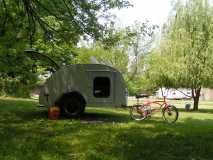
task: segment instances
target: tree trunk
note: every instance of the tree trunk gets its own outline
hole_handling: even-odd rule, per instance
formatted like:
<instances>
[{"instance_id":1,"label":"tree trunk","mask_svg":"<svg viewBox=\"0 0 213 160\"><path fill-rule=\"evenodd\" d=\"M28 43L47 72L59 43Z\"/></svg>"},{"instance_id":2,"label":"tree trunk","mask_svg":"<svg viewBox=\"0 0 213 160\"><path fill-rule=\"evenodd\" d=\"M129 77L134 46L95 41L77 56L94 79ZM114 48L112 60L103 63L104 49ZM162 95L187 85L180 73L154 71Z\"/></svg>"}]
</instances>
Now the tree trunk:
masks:
<instances>
[{"instance_id":1,"label":"tree trunk","mask_svg":"<svg viewBox=\"0 0 213 160\"><path fill-rule=\"evenodd\" d=\"M199 99L200 98L196 96L193 98L194 102L193 110L197 111L198 109Z\"/></svg>"},{"instance_id":2,"label":"tree trunk","mask_svg":"<svg viewBox=\"0 0 213 160\"><path fill-rule=\"evenodd\" d=\"M193 97L194 103L193 110L197 111L198 109L199 101L201 88L200 86L198 89L195 89L195 93Z\"/></svg>"}]
</instances>

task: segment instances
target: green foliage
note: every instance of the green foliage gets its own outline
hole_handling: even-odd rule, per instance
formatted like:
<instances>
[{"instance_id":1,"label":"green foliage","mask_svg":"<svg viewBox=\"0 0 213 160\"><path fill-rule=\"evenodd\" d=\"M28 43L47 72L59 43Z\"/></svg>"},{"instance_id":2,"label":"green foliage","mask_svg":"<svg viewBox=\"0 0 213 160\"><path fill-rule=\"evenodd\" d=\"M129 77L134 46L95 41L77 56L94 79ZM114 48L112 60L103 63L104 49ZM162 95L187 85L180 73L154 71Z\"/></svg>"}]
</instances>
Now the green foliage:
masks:
<instances>
[{"instance_id":1,"label":"green foliage","mask_svg":"<svg viewBox=\"0 0 213 160\"><path fill-rule=\"evenodd\" d=\"M1 79L0 84L0 96L5 96L22 97L29 97L29 91L30 91L28 86L26 85L21 84L19 81L12 79L7 78L5 79Z\"/></svg>"},{"instance_id":2,"label":"green foliage","mask_svg":"<svg viewBox=\"0 0 213 160\"><path fill-rule=\"evenodd\" d=\"M135 22L135 24L126 28L117 30L113 29L113 24L109 27L108 31L102 41L104 49L105 48L118 48L128 53L129 59L127 68L128 68L127 72L124 75L128 88L129 93L130 95L134 95L138 93L140 93L147 89L147 88L143 82L144 78L144 73L146 66L146 61L147 57L152 49L155 38L156 32L158 28L158 26L149 24L148 22L141 23L137 22Z\"/></svg>"},{"instance_id":3,"label":"green foliage","mask_svg":"<svg viewBox=\"0 0 213 160\"><path fill-rule=\"evenodd\" d=\"M101 47L102 46L98 44L92 48L81 48L76 51L77 52L79 52L78 57L77 55L75 59L74 57L74 63L98 63L107 65L113 67L117 69L123 74L127 74L127 68L129 59L128 58L128 53L123 51L123 49L116 48L112 48L107 50Z\"/></svg>"},{"instance_id":4,"label":"green foliage","mask_svg":"<svg viewBox=\"0 0 213 160\"><path fill-rule=\"evenodd\" d=\"M125 28L116 28L112 23L108 27L107 31L104 36L101 40L94 43L90 46L82 47L73 51L77 54L72 62L73 63L99 63L111 66L119 70L123 75L125 79L129 93L130 95L134 95L143 91L142 85L142 80L144 69L146 55L147 55L151 48L157 26L150 25L146 22L141 24L137 23L134 26Z\"/></svg>"},{"instance_id":5,"label":"green foliage","mask_svg":"<svg viewBox=\"0 0 213 160\"><path fill-rule=\"evenodd\" d=\"M208 87L213 84L208 82L210 82L213 65L212 61L213 59L212 52L213 48L212 43L213 45L213 36L212 32L213 26L213 19L212 17L213 13L213 9L209 1L191 0L185 5L177 4L177 9L176 18L172 21L170 26L169 31L168 37L171 42L170 46L173 54L177 55L177 58L181 58L184 67L181 75L183 80L181 85L186 85L191 88L192 87L197 88L203 86Z\"/></svg>"},{"instance_id":6,"label":"green foliage","mask_svg":"<svg viewBox=\"0 0 213 160\"><path fill-rule=\"evenodd\" d=\"M134 78L136 74L143 72L144 64L144 54L149 52L150 45L156 26L150 25L146 22L141 24L137 23L133 26L122 29L116 29L112 22L109 27L108 23L103 25L98 22L98 18L101 14L102 19L108 16L107 11L113 8L121 8L131 6L126 0L73 1L63 0L47 0L43 1L33 0L27 1L23 0L19 1L11 0L2 0L0 13L0 17L3 21L0 24L0 69L1 67L0 73L4 75L5 78L11 78L10 74L12 74L12 78L22 77L26 74L31 75L31 66L34 65L40 66L37 70L43 72L45 67L49 68L46 62L38 62L27 58L23 51L26 48L30 48L32 47L51 58L60 65L66 65L72 63L94 63L94 58L99 63L105 64L117 68L124 76L127 83L132 85L132 94L139 90L140 86L135 87L134 84L138 84L139 76ZM98 40L93 47L76 49L76 47L81 37ZM129 53L135 60L129 60ZM93 62L91 62L91 57L93 57ZM25 76L25 80L30 77ZM134 80L134 83L129 82Z\"/></svg>"},{"instance_id":7,"label":"green foliage","mask_svg":"<svg viewBox=\"0 0 213 160\"><path fill-rule=\"evenodd\" d=\"M174 17L171 17L168 27L165 31L162 39L160 49L153 54L150 59L150 66L148 76L153 83L158 87L164 86L167 87L180 88L178 87L190 88L192 91L192 96L194 99L194 109L197 110L199 101L200 91L202 87L212 87L213 59L213 53L212 55L213 47L213 36L212 32L213 26L213 8L209 2L210 1L198 0L189 0L184 3L180 1L177 2L175 10L176 12Z\"/></svg>"},{"instance_id":8,"label":"green foliage","mask_svg":"<svg viewBox=\"0 0 213 160\"><path fill-rule=\"evenodd\" d=\"M20 22L23 24L16 28L25 33L28 32L27 34L31 41L36 33L40 28L42 30L47 39L51 39L61 37L63 37L65 41L75 43L77 43L80 35L87 34L93 37L99 37L103 28L103 27L98 21L98 14L99 12L102 16L106 15L106 11L110 9L118 7L119 8L130 6L130 4L125 0L113 0L85 1L53 0L45 0L41 1L37 0L31 0L27 1L23 0L18 1L14 0L2 0L0 6L1 10L0 13L0 17L4 20L0 24L1 31L0 32L2 36L7 29L7 26L10 25L16 24ZM16 21L19 20L19 22Z\"/></svg>"},{"instance_id":9,"label":"green foliage","mask_svg":"<svg viewBox=\"0 0 213 160\"><path fill-rule=\"evenodd\" d=\"M49 68L49 65L43 61L39 62L29 59L23 51L27 48L34 48L51 58L60 65L70 64L72 58L77 55L73 51L79 41L81 36L88 36L92 39L96 39L100 38L105 27L99 23L98 20L99 15L104 17L107 16L107 10L118 7L119 8L130 6L130 5L127 1L115 0L86 1L52 0L22 0L18 1L14 0L1 0L0 3L0 72L1 77L0 82L4 85L1 90L2 94L17 95L21 95L19 93L24 92L22 96L26 96L33 84L36 85L36 75L32 75L31 66L39 65L38 71L44 71L44 68Z\"/></svg>"},{"instance_id":10,"label":"green foliage","mask_svg":"<svg viewBox=\"0 0 213 160\"><path fill-rule=\"evenodd\" d=\"M179 63L178 59L174 57L166 55L166 56L161 53L157 52L159 51L155 51L149 56L148 60L148 64L147 69L145 75L145 81L149 81L149 82L148 86L152 87L150 89L154 88L163 87L171 87L176 88L178 85L178 79L176 78L181 78L177 76L179 71L178 68L181 70L182 68L181 63Z\"/></svg>"},{"instance_id":11,"label":"green foliage","mask_svg":"<svg viewBox=\"0 0 213 160\"><path fill-rule=\"evenodd\" d=\"M0 96L5 96L22 97L29 97L30 93L31 90L33 89L37 82L37 76L33 75L35 74L29 74L28 72L24 75L15 76L16 78L5 76L7 77L1 77L0 80Z\"/></svg>"}]
</instances>

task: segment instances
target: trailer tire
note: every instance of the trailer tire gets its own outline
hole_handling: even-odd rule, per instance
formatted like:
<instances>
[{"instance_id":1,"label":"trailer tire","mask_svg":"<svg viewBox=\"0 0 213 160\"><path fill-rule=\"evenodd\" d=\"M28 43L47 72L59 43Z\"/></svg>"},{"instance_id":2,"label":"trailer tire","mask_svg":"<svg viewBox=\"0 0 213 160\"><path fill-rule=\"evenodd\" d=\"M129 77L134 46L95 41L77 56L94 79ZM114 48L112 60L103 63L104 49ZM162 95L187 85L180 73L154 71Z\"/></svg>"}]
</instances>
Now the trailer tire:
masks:
<instances>
[{"instance_id":1,"label":"trailer tire","mask_svg":"<svg viewBox=\"0 0 213 160\"><path fill-rule=\"evenodd\" d=\"M59 105L62 111L63 115L69 118L76 118L80 116L84 112L85 108L85 101L81 95L77 94L71 94L73 93L69 94L68 94L62 97L62 99L60 101Z\"/></svg>"}]
</instances>

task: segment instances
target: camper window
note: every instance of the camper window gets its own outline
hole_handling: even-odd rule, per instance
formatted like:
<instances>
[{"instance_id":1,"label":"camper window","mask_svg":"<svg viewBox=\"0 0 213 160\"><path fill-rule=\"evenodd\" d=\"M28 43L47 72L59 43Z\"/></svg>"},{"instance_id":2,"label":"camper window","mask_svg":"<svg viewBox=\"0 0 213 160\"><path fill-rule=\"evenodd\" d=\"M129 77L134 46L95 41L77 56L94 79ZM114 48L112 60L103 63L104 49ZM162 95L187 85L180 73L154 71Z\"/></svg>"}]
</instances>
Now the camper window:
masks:
<instances>
[{"instance_id":1,"label":"camper window","mask_svg":"<svg viewBox=\"0 0 213 160\"><path fill-rule=\"evenodd\" d=\"M100 98L109 97L110 95L110 79L107 77L96 77L94 78L93 91L93 95L96 97Z\"/></svg>"}]
</instances>

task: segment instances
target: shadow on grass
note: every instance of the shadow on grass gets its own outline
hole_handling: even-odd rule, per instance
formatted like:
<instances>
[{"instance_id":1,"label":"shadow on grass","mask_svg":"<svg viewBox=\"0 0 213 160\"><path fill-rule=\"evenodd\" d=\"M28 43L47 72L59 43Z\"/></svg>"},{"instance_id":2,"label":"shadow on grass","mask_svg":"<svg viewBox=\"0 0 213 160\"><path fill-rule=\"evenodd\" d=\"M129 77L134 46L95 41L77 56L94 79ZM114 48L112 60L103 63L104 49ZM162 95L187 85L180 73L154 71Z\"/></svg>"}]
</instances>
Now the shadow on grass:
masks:
<instances>
[{"instance_id":1,"label":"shadow on grass","mask_svg":"<svg viewBox=\"0 0 213 160\"><path fill-rule=\"evenodd\" d=\"M63 115L60 115L60 117L58 120L58 121L63 120L75 120L86 121L90 123L100 122L125 122L129 121L129 116L120 114L110 113L99 112L93 111L94 112L89 111L91 112L86 112L81 115L80 117L76 118L69 118ZM16 117L17 117L23 121L39 120L47 120L48 118L48 113L47 108L43 108L45 109L38 109L31 111L25 112L27 111L17 111L16 113Z\"/></svg>"},{"instance_id":2,"label":"shadow on grass","mask_svg":"<svg viewBox=\"0 0 213 160\"><path fill-rule=\"evenodd\" d=\"M47 120L48 118L47 108L40 108L35 106L39 105L34 101L14 100L0 100L0 113L1 111L0 118L0 123L24 123L37 120ZM129 122L130 120L129 113L128 109L123 109L117 110L114 108L109 108L105 109L104 107L103 111L100 107L99 109L91 107L88 107L88 108L84 114L80 117L75 119L67 118L65 116L61 116L59 120L76 120L81 121L86 123L113 122Z\"/></svg>"},{"instance_id":3,"label":"shadow on grass","mask_svg":"<svg viewBox=\"0 0 213 160\"><path fill-rule=\"evenodd\" d=\"M37 120L42 119L47 119L48 112L47 109L44 109L40 110L36 109L35 111L31 110L33 111L25 112L16 112L17 116L26 121L34 120L35 119L39 119Z\"/></svg>"},{"instance_id":4,"label":"shadow on grass","mask_svg":"<svg viewBox=\"0 0 213 160\"><path fill-rule=\"evenodd\" d=\"M191 118L187 118L184 120L184 124L188 125L187 124L193 125L191 126L194 127L198 127L199 129L200 126L205 127L207 126L208 128L205 129L211 128L209 129L213 129L213 119L202 119L204 120ZM202 133L202 130L201 131ZM212 132L213 134L213 131Z\"/></svg>"},{"instance_id":5,"label":"shadow on grass","mask_svg":"<svg viewBox=\"0 0 213 160\"><path fill-rule=\"evenodd\" d=\"M182 123L178 123L175 125L166 125L158 122L154 120L148 121L144 121L141 123L132 123L122 126L110 125L106 123L105 125L90 125L86 127L82 127L83 131L81 135L81 144L87 146L87 149L83 151L85 151L86 159L118 159L127 160L131 159L138 160L157 160L155 159L164 160L176 160L189 159L208 160L212 159L213 153L213 139L212 134L213 128L206 124L213 121L213 120L206 120L186 119L186 122Z\"/></svg>"},{"instance_id":6,"label":"shadow on grass","mask_svg":"<svg viewBox=\"0 0 213 160\"><path fill-rule=\"evenodd\" d=\"M84 123L126 123L130 122L141 123L147 123L145 122L154 123L162 123L166 124L166 122L161 118L163 117L156 117L154 114L154 117L148 118L142 121L136 121L131 119L128 113L120 113L103 111L99 110L100 111L92 110L88 111L87 111L77 118L69 118L63 115L61 115L59 119L55 121L62 121L66 120L71 121L78 121ZM48 113L47 108L36 108L36 106L32 106L35 108L28 110L30 109L26 110L22 109L14 110L12 112L4 114L0 114L0 123L25 123L33 121L47 121L48 119Z\"/></svg>"},{"instance_id":7,"label":"shadow on grass","mask_svg":"<svg viewBox=\"0 0 213 160\"><path fill-rule=\"evenodd\" d=\"M127 113L112 112L112 110L105 111L99 110L97 111L92 109L85 113L80 119L76 120L63 119L56 121L47 121L47 109L35 108L35 103L29 103L25 104L19 103L8 104L4 103L5 107L0 106L0 135L1 139L0 148L0 160L15 159L26 160L30 159L34 160L41 159L60 159L64 160L75 159L87 159L85 160L101 159L130 160L128 159L141 160L179 160L186 159L205 160L212 159L213 155L213 119L206 119L200 120L195 117L191 118L187 118L173 125L169 125L164 123L161 117L156 117L143 121L129 121L129 117ZM83 121L95 123L99 121L103 123L93 125L80 123ZM107 123L109 122L122 122L120 123Z\"/></svg>"},{"instance_id":8,"label":"shadow on grass","mask_svg":"<svg viewBox=\"0 0 213 160\"><path fill-rule=\"evenodd\" d=\"M78 118L79 120L93 123L94 121L94 123L97 122L126 122L130 120L130 118L126 115L119 114L105 113L98 113L94 111L95 112L86 112L79 118Z\"/></svg>"},{"instance_id":9,"label":"shadow on grass","mask_svg":"<svg viewBox=\"0 0 213 160\"><path fill-rule=\"evenodd\" d=\"M120 142L119 145L115 145L111 148L109 152L113 152L115 149L114 156L118 156L123 155L128 159L132 159L137 160L135 159L152 160L159 159L166 160L198 159L211 159L213 155L213 149L208 147L213 145L213 138L210 133L203 133L203 135L196 133L192 133L190 135L183 133L179 133L173 132L173 133L166 129L160 133L158 127L153 129L152 128L148 129L147 133L137 129L124 130L117 135L115 141ZM156 136L148 136L148 134L154 135Z\"/></svg>"},{"instance_id":10,"label":"shadow on grass","mask_svg":"<svg viewBox=\"0 0 213 160\"><path fill-rule=\"evenodd\" d=\"M24 123L37 120L48 120L48 113L47 108L41 108L43 109L37 108L35 107L37 106L32 106L36 108L28 110L20 109L22 110L19 109L11 111L8 111L8 112L4 114L4 113L0 115L0 123ZM58 120L58 121L63 120L76 120L90 123L109 122L128 122L130 119L128 115L123 114L119 114L108 112L110 113L104 112L106 113L102 112L90 111L91 112L86 112L79 117L77 118L69 118L63 115L62 114Z\"/></svg>"},{"instance_id":11,"label":"shadow on grass","mask_svg":"<svg viewBox=\"0 0 213 160\"><path fill-rule=\"evenodd\" d=\"M55 124L50 124L46 122L40 122L36 121L36 122L29 123L23 124L25 123L8 123L0 123L0 135L1 139L0 148L0 159L3 160L14 159L27 160L32 159L30 160L47 159L72 159L73 157L70 153L75 153L72 148L72 144L68 143L65 139L64 141L63 136L60 140L56 137L69 133L74 133L78 131L77 127L74 129L70 128L66 128L66 126L62 125L60 127Z\"/></svg>"},{"instance_id":12,"label":"shadow on grass","mask_svg":"<svg viewBox=\"0 0 213 160\"><path fill-rule=\"evenodd\" d=\"M186 109L181 108L177 109L182 112L193 113L206 113L213 114L213 109L200 109L197 111L192 110L188 111L184 110Z\"/></svg>"}]
</instances>

